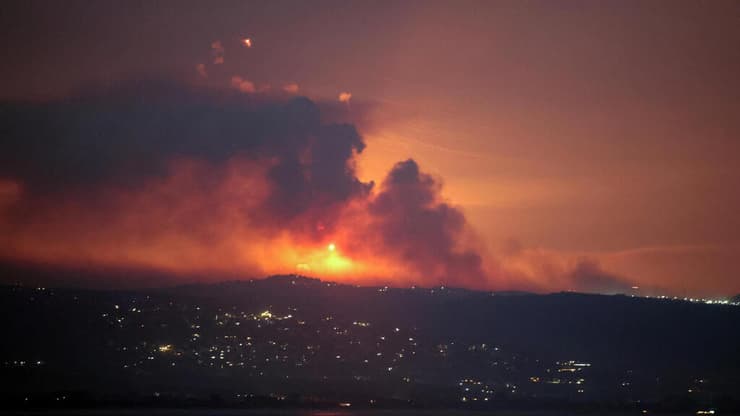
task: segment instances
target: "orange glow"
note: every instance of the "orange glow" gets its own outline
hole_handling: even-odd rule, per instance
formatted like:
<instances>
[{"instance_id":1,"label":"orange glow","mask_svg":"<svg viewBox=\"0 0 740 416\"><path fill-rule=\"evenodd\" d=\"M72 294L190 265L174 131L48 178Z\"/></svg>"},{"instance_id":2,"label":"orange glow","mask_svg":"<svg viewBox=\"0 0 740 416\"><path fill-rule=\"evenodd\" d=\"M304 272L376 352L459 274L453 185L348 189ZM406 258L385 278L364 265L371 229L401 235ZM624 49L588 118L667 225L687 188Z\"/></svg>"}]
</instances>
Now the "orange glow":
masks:
<instances>
[{"instance_id":1,"label":"orange glow","mask_svg":"<svg viewBox=\"0 0 740 416\"><path fill-rule=\"evenodd\" d=\"M231 87L240 91L244 93L254 93L256 90L254 83L239 76L233 76L231 79Z\"/></svg>"},{"instance_id":2,"label":"orange glow","mask_svg":"<svg viewBox=\"0 0 740 416\"><path fill-rule=\"evenodd\" d=\"M352 94L348 92L341 92L338 96L338 98L339 102L348 103L349 103L352 96Z\"/></svg>"},{"instance_id":3,"label":"orange glow","mask_svg":"<svg viewBox=\"0 0 740 416\"><path fill-rule=\"evenodd\" d=\"M318 213L309 211L286 223L274 223L263 217L262 205L272 192L265 175L273 162L233 158L221 166L190 159L171 160L167 175L149 180L137 188L105 188L92 195L70 193L58 200L51 196L41 201L23 223L14 222L13 212L23 209L22 185L11 181L0 181L0 251L4 259L69 267L118 268L129 270L156 270L184 279L219 280L296 273L345 283L399 286L460 286L479 289L512 288L530 290L558 290L572 286L570 274L579 264L580 258L542 250L520 249L498 254L496 262L487 257L483 266L487 276L453 275L449 281L439 280L442 273L436 265L409 262L409 257L418 258L418 243L395 248L377 232L379 225L367 208L375 196L348 201L340 206L321 207Z\"/></svg>"},{"instance_id":4,"label":"orange glow","mask_svg":"<svg viewBox=\"0 0 740 416\"><path fill-rule=\"evenodd\" d=\"M408 262L408 255L417 256L417 246L395 249L379 235L376 220L369 214L368 205L375 198L353 200L339 206L321 208L319 213L307 212L287 223L273 223L259 216L261 205L272 192L265 176L272 162L233 158L222 166L189 159L171 160L167 175L150 180L137 188L104 188L94 195L68 194L58 200L51 196L41 201L23 223L14 222L13 212L23 209L23 187L17 182L0 180L0 253L4 259L69 267L118 268L129 270L156 270L184 279L219 280L296 273L345 283L399 286L461 286L480 289L560 290L573 288L572 271L576 269L583 256L536 249L510 249L484 261L483 267L488 275L482 279L458 274L447 281L440 281L438 269ZM581 253L600 260L610 269L619 265L617 259L591 253Z\"/></svg>"},{"instance_id":5,"label":"orange glow","mask_svg":"<svg viewBox=\"0 0 740 416\"><path fill-rule=\"evenodd\" d=\"M541 250L511 249L496 256L497 260L483 258L484 276L472 276L453 268L449 280L442 280L447 273L432 255L418 262L424 237L410 236L408 244L395 246L396 238L385 240L381 231L385 218L373 216L369 207L377 198L378 188L368 198L362 197L335 205L323 205L307 210L291 220L275 222L263 206L273 190L266 174L274 162L270 160L253 160L236 157L217 165L190 159L175 159L170 161L166 175L149 179L135 188L102 188L91 194L68 192L61 199L52 194L34 202L34 209L19 224L12 215L23 208L23 187L14 181L0 181L0 254L6 259L70 267L117 268L128 270L152 270L174 275L181 279L219 280L296 273L345 283L399 286L460 286L479 289L513 288L531 290L554 290L572 287L571 271L578 268L580 258ZM456 236L458 247L476 247L464 235ZM400 222L409 220L405 215L396 216Z\"/></svg>"},{"instance_id":6,"label":"orange glow","mask_svg":"<svg viewBox=\"0 0 740 416\"><path fill-rule=\"evenodd\" d=\"M334 226L304 226L311 216L296 218L293 223L266 225L261 219L247 217L244 212L258 212L260 204L269 196L269 186L265 180L265 171L271 166L269 161L258 162L234 158L221 167L189 159L172 160L167 177L153 179L137 189L108 188L93 195L69 195L63 200L49 200L42 203L43 207L21 227L14 226L12 217L0 214L0 229L8 230L0 235L0 252L3 258L69 267L84 265L91 267L155 270L183 277L192 276L216 281L228 278L261 277L273 274L298 273L343 282L407 286L423 283L424 275L404 264L404 260L388 250L369 230L372 225L363 199L336 208L329 214L336 219ZM9 182L2 185L2 196L8 205L17 201L19 185ZM323 243L310 233L295 231L303 229L317 230L318 238L331 243ZM221 177L215 184L203 178Z\"/></svg>"},{"instance_id":7,"label":"orange glow","mask_svg":"<svg viewBox=\"0 0 740 416\"><path fill-rule=\"evenodd\" d=\"M251 38L244 38L243 40L242 38L242 43L245 47L250 48L252 47L252 42Z\"/></svg>"},{"instance_id":8,"label":"orange glow","mask_svg":"<svg viewBox=\"0 0 740 416\"><path fill-rule=\"evenodd\" d=\"M284 85L282 89L286 92L290 94L294 94L298 93L299 89L299 85L296 83L289 83Z\"/></svg>"}]
</instances>

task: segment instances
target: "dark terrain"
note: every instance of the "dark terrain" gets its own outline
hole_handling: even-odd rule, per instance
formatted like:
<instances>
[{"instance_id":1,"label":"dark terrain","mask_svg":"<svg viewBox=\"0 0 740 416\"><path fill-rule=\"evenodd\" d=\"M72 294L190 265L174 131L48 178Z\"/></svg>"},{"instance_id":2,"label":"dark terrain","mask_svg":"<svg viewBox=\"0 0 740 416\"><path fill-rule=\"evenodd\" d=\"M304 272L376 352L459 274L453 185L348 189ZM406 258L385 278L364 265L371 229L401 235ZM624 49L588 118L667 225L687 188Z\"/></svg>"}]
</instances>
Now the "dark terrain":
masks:
<instances>
[{"instance_id":1,"label":"dark terrain","mask_svg":"<svg viewBox=\"0 0 740 416\"><path fill-rule=\"evenodd\" d=\"M334 407L349 404L354 408L571 409L591 410L689 412L716 408L726 414L740 409L740 306L712 305L674 300L564 293L546 295L480 292L448 288L402 289L346 286L294 276L278 276L264 280L129 291L58 289L5 286L0 288L2 316L2 401L4 408L112 406L161 407Z\"/></svg>"}]
</instances>

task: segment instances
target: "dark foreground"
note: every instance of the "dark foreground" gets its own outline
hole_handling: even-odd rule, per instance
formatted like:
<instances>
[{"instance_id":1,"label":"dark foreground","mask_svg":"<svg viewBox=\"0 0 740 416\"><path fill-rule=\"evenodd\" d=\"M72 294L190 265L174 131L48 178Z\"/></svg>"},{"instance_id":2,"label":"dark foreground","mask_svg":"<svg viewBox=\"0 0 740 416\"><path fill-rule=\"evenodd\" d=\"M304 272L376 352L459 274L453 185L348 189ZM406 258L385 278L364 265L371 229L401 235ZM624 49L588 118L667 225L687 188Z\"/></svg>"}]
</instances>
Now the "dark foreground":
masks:
<instances>
[{"instance_id":1,"label":"dark foreground","mask_svg":"<svg viewBox=\"0 0 740 416\"><path fill-rule=\"evenodd\" d=\"M122 409L99 410L89 409L72 409L68 410L52 410L10 411L6 412L0 411L0 415L54 415L65 416L69 415L131 416L149 415L154 416L271 416L279 415L294 416L439 416L443 415L456 416L481 416L485 415L506 416L557 416L584 415L621 416L645 414L641 411L623 412L582 412L575 413L571 411L477 411L454 409L432 410L423 411L417 410L363 410L359 411L341 410L281 410L277 411L263 410L234 410L212 409L144 409L140 410ZM694 411L677 414L694 415Z\"/></svg>"},{"instance_id":2,"label":"dark foreground","mask_svg":"<svg viewBox=\"0 0 740 416\"><path fill-rule=\"evenodd\" d=\"M740 411L740 307L621 296L582 295L569 293L546 295L488 293L445 288L423 289L357 288L286 275L262 281L189 286L145 291L96 291L8 286L0 288L0 314L3 318L1 407L19 413L53 409L58 414L336 414L358 415L447 414L454 408L465 414L476 411L523 415L685 413L714 410L718 414L732 414Z\"/></svg>"},{"instance_id":3,"label":"dark foreground","mask_svg":"<svg viewBox=\"0 0 740 416\"><path fill-rule=\"evenodd\" d=\"M143 409L139 410L123 409L98 410L89 409L47 410L15 411L0 411L0 415L54 415L65 416L69 415L133 416L147 415L156 416L174 416L178 415L189 416L273 416L277 415L296 416L439 416L443 415L456 416L481 416L485 415L506 416L557 416L584 415L622 416L644 414L642 411L624 412L582 412L574 413L570 411L478 411L454 409L430 410L423 411L417 410L362 410L358 411L342 410L282 410L278 411L264 410L234 410L212 409ZM677 414L694 415L694 411Z\"/></svg>"}]
</instances>

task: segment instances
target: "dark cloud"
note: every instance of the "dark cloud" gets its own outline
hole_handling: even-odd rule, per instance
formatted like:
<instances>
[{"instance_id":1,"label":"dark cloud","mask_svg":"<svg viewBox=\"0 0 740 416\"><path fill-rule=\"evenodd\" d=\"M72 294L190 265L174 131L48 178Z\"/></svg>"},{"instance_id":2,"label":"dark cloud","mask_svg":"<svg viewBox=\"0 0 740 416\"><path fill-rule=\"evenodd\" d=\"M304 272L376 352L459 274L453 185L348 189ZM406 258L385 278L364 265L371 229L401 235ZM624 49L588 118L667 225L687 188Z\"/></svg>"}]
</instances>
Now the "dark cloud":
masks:
<instances>
[{"instance_id":1,"label":"dark cloud","mask_svg":"<svg viewBox=\"0 0 740 416\"><path fill-rule=\"evenodd\" d=\"M630 293L633 284L621 276L609 273L603 270L597 262L587 259L582 259L569 274L572 283L577 291L593 293L618 294Z\"/></svg>"},{"instance_id":2,"label":"dark cloud","mask_svg":"<svg viewBox=\"0 0 740 416\"><path fill-rule=\"evenodd\" d=\"M368 210L375 221L373 230L379 233L385 246L422 274L421 281L428 284L451 283L458 284L477 285L486 284L481 255L477 251L461 247L461 242L467 227L466 220L461 211L440 200L440 184L429 175L420 171L416 162L410 159L396 164L383 183L380 191Z\"/></svg>"},{"instance_id":3,"label":"dark cloud","mask_svg":"<svg viewBox=\"0 0 740 416\"><path fill-rule=\"evenodd\" d=\"M268 176L273 184L266 212L283 220L292 218L317 205L331 206L367 193L371 185L362 183L355 177L353 157L366 146L352 125L322 123L318 105L304 97L278 101L249 97L227 91L213 92L172 84L154 82L122 85L105 91L42 104L4 104L0 109L0 177L17 179L33 192L49 193L91 189L101 185L136 186L153 176L166 174L168 162L174 158L193 158L218 165L236 156L259 160L268 160L272 164Z\"/></svg>"},{"instance_id":4,"label":"dark cloud","mask_svg":"<svg viewBox=\"0 0 740 416\"><path fill-rule=\"evenodd\" d=\"M440 199L440 183L421 171L413 159L398 163L391 171L376 194L372 192L373 183L362 183L355 174L355 158L366 146L353 124L346 123L351 115L335 103L321 105L305 98L241 93L227 89L216 91L198 89L175 84L139 82L46 103L4 104L0 110L0 178L22 184L24 209L14 211L18 215L9 221L17 238L42 243L24 244L24 249L52 262L59 245L46 249L43 241L64 241L65 260L73 263L78 253L125 267L128 258L137 258L140 264L162 264L181 272L189 267L171 261L173 253L194 253L183 260L200 268L196 259L220 250L219 256L241 258L246 247L264 247L284 235L297 244L316 244L334 236L352 236L347 243L347 255L359 255L363 264L384 263L409 275L402 281L433 285L441 283L479 287L487 285L480 254L463 244L468 226L462 212ZM246 258L241 264L261 264L266 272L271 264L259 258ZM118 242L137 238L137 243L118 249ZM244 192L245 187L260 186L260 191ZM7 237L8 248L15 246L14 239ZM245 181L238 175L246 175L253 179ZM76 241L74 232L85 238ZM352 111L362 111L362 104Z\"/></svg>"}]
</instances>

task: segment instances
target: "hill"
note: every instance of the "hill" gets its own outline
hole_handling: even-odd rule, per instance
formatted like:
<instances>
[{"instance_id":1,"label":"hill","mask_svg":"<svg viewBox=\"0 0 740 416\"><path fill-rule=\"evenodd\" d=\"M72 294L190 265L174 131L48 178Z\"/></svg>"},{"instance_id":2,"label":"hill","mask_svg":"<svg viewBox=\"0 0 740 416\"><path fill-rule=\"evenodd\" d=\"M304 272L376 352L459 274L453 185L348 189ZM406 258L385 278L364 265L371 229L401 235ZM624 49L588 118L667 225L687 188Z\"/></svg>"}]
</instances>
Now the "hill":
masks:
<instances>
[{"instance_id":1,"label":"hill","mask_svg":"<svg viewBox=\"0 0 740 416\"><path fill-rule=\"evenodd\" d=\"M406 289L349 286L296 276L277 276L270 279L131 291L44 289L7 286L0 289L0 313L5 317L2 382L10 387L3 393L8 404L30 396L42 401L58 396L140 403L197 400L216 397L228 405L257 406L291 403L300 406L346 402L368 405L453 407L529 406L533 405L616 403L620 406L696 406L724 398L730 403L738 398L740 359L740 308L732 305L709 305L670 300L568 293L541 295L522 293L495 293L446 288Z\"/></svg>"}]
</instances>

